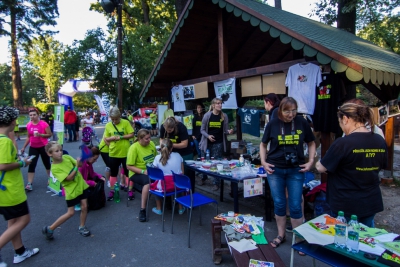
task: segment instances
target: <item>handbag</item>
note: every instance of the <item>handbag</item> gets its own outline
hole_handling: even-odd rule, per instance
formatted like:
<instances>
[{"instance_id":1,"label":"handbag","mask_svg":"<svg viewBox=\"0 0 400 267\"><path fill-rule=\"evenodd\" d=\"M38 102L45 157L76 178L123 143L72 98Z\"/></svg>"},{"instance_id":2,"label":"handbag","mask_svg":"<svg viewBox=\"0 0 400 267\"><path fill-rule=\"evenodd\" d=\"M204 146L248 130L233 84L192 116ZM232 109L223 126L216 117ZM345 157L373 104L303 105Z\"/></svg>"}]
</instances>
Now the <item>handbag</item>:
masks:
<instances>
[{"instance_id":1,"label":"handbag","mask_svg":"<svg viewBox=\"0 0 400 267\"><path fill-rule=\"evenodd\" d=\"M89 188L89 194L87 199L88 205L88 209L91 210L96 210L100 209L105 206L106 202L106 198L104 188L104 181L100 179L98 179L95 186Z\"/></svg>"}]
</instances>

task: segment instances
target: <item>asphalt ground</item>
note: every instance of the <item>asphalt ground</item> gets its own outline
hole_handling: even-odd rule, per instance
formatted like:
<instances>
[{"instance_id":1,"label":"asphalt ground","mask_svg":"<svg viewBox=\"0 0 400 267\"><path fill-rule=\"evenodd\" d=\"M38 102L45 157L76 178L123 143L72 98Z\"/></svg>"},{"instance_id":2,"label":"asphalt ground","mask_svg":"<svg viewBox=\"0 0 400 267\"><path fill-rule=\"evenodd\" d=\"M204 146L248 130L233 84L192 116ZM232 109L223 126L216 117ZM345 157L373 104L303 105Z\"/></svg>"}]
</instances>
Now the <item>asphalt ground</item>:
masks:
<instances>
[{"instance_id":1,"label":"asphalt ground","mask_svg":"<svg viewBox=\"0 0 400 267\"><path fill-rule=\"evenodd\" d=\"M76 211L74 216L54 231L54 239L48 242L41 232L43 226L52 224L56 219L67 211L67 206L63 197L53 196L47 189L47 178L44 166L39 158L33 185L33 191L27 193L31 217L31 222L22 232L22 238L25 246L31 248L36 247L40 249L40 253L18 264L18 266L42 267L87 266L110 266L120 267L143 266L206 266L213 266L210 219L215 215L215 208L211 205L202 208L202 227L199 223L199 210L194 210L192 218L191 237L191 248L187 248L188 228L188 214L180 215L176 212L174 219L174 233L171 235L171 210L166 210L165 217L165 232L162 232L161 217L151 212L151 208L155 206L154 196L150 199L149 210L149 221L143 223L138 221L140 205L140 194L136 193L136 199L127 203L127 193L121 191L121 203L107 202L105 207L99 210L89 212L86 225L91 232L91 237L83 237L78 233L79 219L80 212ZM258 196L250 199L240 199L240 212L252 214L256 216L263 216L264 200ZM217 193L210 190L211 186L204 186L195 188L200 192L212 197L218 201L218 212L227 212L234 209L232 198L228 196L229 188L225 190L224 202L220 202ZM287 240L276 250L288 267L290 260L290 245L293 234L287 233ZM3 259L9 266L13 266L13 247L9 242L1 251ZM277 234L275 221L265 223L264 229L268 240L272 240ZM295 267L312 266L312 258L295 254ZM79 142L64 144L64 149L68 151L70 155L76 158L80 155ZM219 266L236 266L231 255L223 255L223 260ZM105 166L100 157L94 165L95 172L104 173ZM104 125L95 125L97 135L102 136ZM3 232L7 226L6 221L0 219L0 231ZM21 136L22 140L17 142L20 149L25 141L25 136ZM27 175L27 168L23 168L22 172L26 183ZM319 262L317 266L327 266Z\"/></svg>"}]
</instances>

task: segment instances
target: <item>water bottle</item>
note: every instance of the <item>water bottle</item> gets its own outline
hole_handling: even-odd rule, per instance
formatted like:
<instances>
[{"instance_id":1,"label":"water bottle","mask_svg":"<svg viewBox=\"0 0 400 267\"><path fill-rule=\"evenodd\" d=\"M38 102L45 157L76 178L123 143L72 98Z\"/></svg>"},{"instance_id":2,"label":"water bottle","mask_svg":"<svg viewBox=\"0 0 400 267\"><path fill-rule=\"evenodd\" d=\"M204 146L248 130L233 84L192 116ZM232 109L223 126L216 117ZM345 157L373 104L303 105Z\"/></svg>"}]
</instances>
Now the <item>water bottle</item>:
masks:
<instances>
[{"instance_id":1,"label":"water bottle","mask_svg":"<svg viewBox=\"0 0 400 267\"><path fill-rule=\"evenodd\" d=\"M208 148L206 151L206 161L209 162L210 160L210 152Z\"/></svg>"},{"instance_id":2,"label":"water bottle","mask_svg":"<svg viewBox=\"0 0 400 267\"><path fill-rule=\"evenodd\" d=\"M244 166L244 159L243 154L240 154L239 161L239 166L242 167Z\"/></svg>"},{"instance_id":3,"label":"water bottle","mask_svg":"<svg viewBox=\"0 0 400 267\"><path fill-rule=\"evenodd\" d=\"M346 245L349 252L358 253L359 249L359 236L358 229L359 231L359 226L356 215L351 215L351 219L348 225L348 229L347 230L348 232Z\"/></svg>"},{"instance_id":4,"label":"water bottle","mask_svg":"<svg viewBox=\"0 0 400 267\"><path fill-rule=\"evenodd\" d=\"M344 216L344 212L343 211L339 211L336 219L335 230L334 242L336 247L343 248L345 248L346 244L346 240L347 224L346 220Z\"/></svg>"},{"instance_id":5,"label":"water bottle","mask_svg":"<svg viewBox=\"0 0 400 267\"><path fill-rule=\"evenodd\" d=\"M118 182L116 182L114 186L114 200L117 204L118 203L120 202L120 188Z\"/></svg>"}]
</instances>

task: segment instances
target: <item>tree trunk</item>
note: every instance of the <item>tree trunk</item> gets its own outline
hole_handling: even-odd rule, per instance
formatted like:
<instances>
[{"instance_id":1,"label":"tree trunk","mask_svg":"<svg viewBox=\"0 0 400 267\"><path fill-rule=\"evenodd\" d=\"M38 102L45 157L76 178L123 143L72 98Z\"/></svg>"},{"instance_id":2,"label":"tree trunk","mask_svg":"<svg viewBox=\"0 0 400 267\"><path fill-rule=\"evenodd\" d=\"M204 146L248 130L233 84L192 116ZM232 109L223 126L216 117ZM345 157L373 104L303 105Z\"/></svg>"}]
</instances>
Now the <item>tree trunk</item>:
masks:
<instances>
[{"instance_id":1,"label":"tree trunk","mask_svg":"<svg viewBox=\"0 0 400 267\"><path fill-rule=\"evenodd\" d=\"M21 73L18 55L17 48L17 41L16 20L16 16L13 8L11 8L11 43L12 65L12 83L13 97L13 101L14 107L21 107L23 106L22 95L22 88Z\"/></svg>"},{"instance_id":2,"label":"tree trunk","mask_svg":"<svg viewBox=\"0 0 400 267\"><path fill-rule=\"evenodd\" d=\"M282 7L281 0L275 0L275 8L277 8L282 10Z\"/></svg>"},{"instance_id":3,"label":"tree trunk","mask_svg":"<svg viewBox=\"0 0 400 267\"><path fill-rule=\"evenodd\" d=\"M337 28L345 30L353 34L355 34L356 30L356 8L354 8L348 12L344 13L343 11L344 7L352 0L339 0L338 3L337 24Z\"/></svg>"},{"instance_id":4,"label":"tree trunk","mask_svg":"<svg viewBox=\"0 0 400 267\"><path fill-rule=\"evenodd\" d=\"M141 0L141 2L143 13L143 23L146 25L150 25L149 11L149 7L147 1L145 0Z\"/></svg>"},{"instance_id":5,"label":"tree trunk","mask_svg":"<svg viewBox=\"0 0 400 267\"><path fill-rule=\"evenodd\" d=\"M178 20L181 15L188 1L189 0L176 0L175 2L175 6L177 14Z\"/></svg>"}]
</instances>

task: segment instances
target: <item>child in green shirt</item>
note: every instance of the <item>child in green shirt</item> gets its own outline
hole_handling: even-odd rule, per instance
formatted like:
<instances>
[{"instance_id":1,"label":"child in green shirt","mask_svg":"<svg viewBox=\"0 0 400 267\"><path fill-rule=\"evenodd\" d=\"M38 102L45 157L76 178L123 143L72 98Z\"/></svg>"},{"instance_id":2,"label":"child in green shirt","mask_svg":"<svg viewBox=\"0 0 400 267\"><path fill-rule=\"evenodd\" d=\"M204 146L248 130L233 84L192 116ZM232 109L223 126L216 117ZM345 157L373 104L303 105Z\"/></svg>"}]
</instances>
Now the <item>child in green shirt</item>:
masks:
<instances>
[{"instance_id":1,"label":"child in green shirt","mask_svg":"<svg viewBox=\"0 0 400 267\"><path fill-rule=\"evenodd\" d=\"M48 240L53 239L53 231L62 224L74 215L74 206L80 203L81 207L80 224L78 231L82 236L90 236L90 232L85 225L87 216L87 208L88 186L78 169L78 164L80 164L80 159L75 160L70 155L63 155L63 150L60 144L54 141L50 141L45 148L47 153L52 159L51 171L53 175L61 184L64 188L66 201L68 209L66 213L58 218L52 225L43 227L42 232Z\"/></svg>"}]
</instances>

